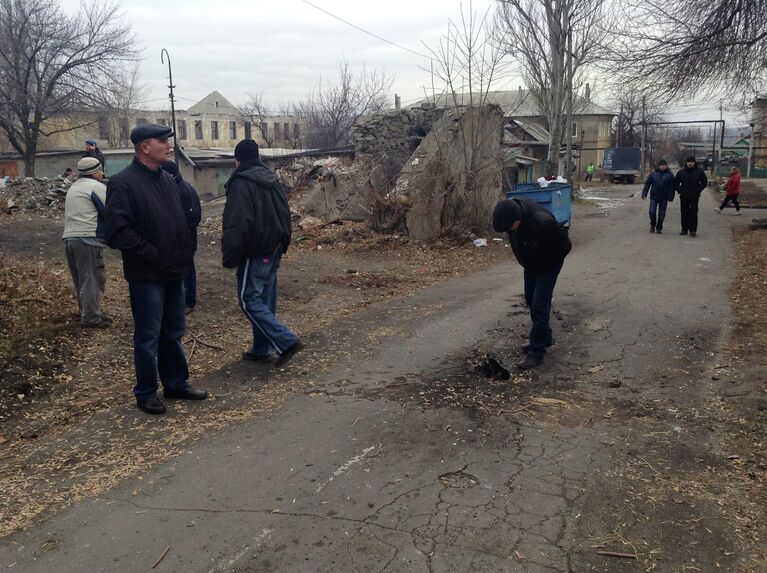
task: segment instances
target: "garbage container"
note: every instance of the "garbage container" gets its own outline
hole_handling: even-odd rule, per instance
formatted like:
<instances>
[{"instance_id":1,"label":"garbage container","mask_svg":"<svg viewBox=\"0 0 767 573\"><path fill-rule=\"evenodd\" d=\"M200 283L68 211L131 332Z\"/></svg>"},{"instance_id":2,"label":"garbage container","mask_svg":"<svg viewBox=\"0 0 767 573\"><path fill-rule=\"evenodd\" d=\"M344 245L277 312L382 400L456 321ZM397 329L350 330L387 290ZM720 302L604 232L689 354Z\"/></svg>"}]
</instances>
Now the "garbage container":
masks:
<instances>
[{"instance_id":1,"label":"garbage container","mask_svg":"<svg viewBox=\"0 0 767 573\"><path fill-rule=\"evenodd\" d=\"M570 227L571 217L571 200L572 186L568 183L555 183L553 182L546 187L542 187L537 183L521 183L515 184L512 191L506 192L507 198L521 198L533 200L540 204L552 213L558 223L566 227Z\"/></svg>"}]
</instances>

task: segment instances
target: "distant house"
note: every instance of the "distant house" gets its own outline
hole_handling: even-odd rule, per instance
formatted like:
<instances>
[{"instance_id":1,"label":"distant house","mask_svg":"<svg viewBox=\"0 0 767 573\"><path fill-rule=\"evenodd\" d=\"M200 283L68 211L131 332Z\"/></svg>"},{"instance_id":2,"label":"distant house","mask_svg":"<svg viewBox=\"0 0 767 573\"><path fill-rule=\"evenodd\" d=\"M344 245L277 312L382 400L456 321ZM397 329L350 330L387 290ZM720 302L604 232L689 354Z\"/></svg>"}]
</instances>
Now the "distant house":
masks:
<instances>
[{"instance_id":1,"label":"distant house","mask_svg":"<svg viewBox=\"0 0 767 573\"><path fill-rule=\"evenodd\" d=\"M569 127L570 136L574 145L582 147L580 159L582 167L593 161L594 165L602 164L604 157L604 149L612 146L612 123L617 114L591 101L590 90L587 84L585 97L576 98L572 123ZM495 104L501 107L509 122L516 120L522 121L527 129L538 128L535 138L542 144L541 138L545 136L547 145L550 137L546 127L546 120L529 90L489 91L484 101L489 104ZM478 94L441 94L422 100L410 107L433 106L439 108L450 107L454 105L476 105L479 101ZM547 156L538 158L545 163Z\"/></svg>"},{"instance_id":2,"label":"distant house","mask_svg":"<svg viewBox=\"0 0 767 573\"><path fill-rule=\"evenodd\" d=\"M186 110L176 110L176 131L179 144L184 147L232 149L240 139L254 138L262 148L301 148L306 129L304 120L294 116L271 115L258 118L257 125L253 125L253 118L244 117L238 108L217 91L213 92ZM48 137L42 136L37 147L41 151L64 150L78 150L83 148L85 139L95 138L102 149L122 149L131 147L129 136L131 130L138 125L149 123L171 125L171 115L169 110L119 110L109 112L88 111L76 112L49 120L48 126L55 126L59 132ZM0 153L13 151L8 141L0 134ZM43 131L55 131L50 128Z\"/></svg>"}]
</instances>

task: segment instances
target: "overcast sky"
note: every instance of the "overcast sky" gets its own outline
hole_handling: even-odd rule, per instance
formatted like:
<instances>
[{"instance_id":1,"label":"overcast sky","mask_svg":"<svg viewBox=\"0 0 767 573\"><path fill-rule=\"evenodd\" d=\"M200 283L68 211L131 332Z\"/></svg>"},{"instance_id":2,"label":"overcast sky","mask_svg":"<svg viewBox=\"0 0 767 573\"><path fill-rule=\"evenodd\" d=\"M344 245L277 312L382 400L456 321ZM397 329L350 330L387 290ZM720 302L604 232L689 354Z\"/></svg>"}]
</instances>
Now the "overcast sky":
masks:
<instances>
[{"instance_id":1,"label":"overcast sky","mask_svg":"<svg viewBox=\"0 0 767 573\"><path fill-rule=\"evenodd\" d=\"M167 67L160 62L160 50L165 47L171 53L178 108L187 108L213 90L218 90L235 105L244 104L249 94L263 93L265 102L274 108L302 99L317 83L320 77L333 78L344 58L352 68L382 68L395 79L391 93L398 93L404 103L423 97L423 86L430 82L428 59L386 43L337 20L300 0L132 0L123 2L124 19L134 30L143 53L140 77L152 91L147 107L164 110L167 106ZM368 31L416 52L428 52L423 43L434 47L446 31L449 19L460 20L461 4L458 0L388 0L381 2L358 0L310 0L313 4ZM714 102L700 103L680 102L669 108L675 119L719 119ZM609 95L600 89L599 78L591 78L594 98L602 104L609 100ZM516 89L521 83L517 77L505 77L495 89ZM494 4L494 0L473 0L473 10L481 15ZM64 10L77 11L80 0L60 0ZM736 116L725 113L725 119L735 120ZM469 1L462 3L468 12Z\"/></svg>"}]
</instances>

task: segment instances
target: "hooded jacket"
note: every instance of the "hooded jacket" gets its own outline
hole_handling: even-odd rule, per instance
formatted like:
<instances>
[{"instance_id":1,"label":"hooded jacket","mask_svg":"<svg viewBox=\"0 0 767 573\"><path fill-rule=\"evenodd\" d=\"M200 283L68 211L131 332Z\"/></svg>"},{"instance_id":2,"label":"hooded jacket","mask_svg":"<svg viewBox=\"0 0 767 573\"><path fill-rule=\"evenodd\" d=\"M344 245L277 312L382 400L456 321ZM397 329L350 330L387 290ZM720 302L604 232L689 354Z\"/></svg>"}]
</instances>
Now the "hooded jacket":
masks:
<instances>
[{"instance_id":1,"label":"hooded jacket","mask_svg":"<svg viewBox=\"0 0 767 573\"><path fill-rule=\"evenodd\" d=\"M107 242L109 246L122 251L124 275L127 280L168 281L185 278L192 265L193 257L192 241L177 187L171 176L160 169L153 171L134 158L131 164L111 178L107 186L106 215Z\"/></svg>"},{"instance_id":2,"label":"hooded jacket","mask_svg":"<svg viewBox=\"0 0 767 573\"><path fill-rule=\"evenodd\" d=\"M516 230L508 232L513 251L520 265L528 271L537 274L553 270L560 266L571 250L572 246L567 230L560 226L552 214L545 208L534 201L527 199L510 199L516 202L521 211L521 224ZM493 222L496 230L510 229L512 222L499 220Z\"/></svg>"},{"instance_id":3,"label":"hooded jacket","mask_svg":"<svg viewBox=\"0 0 767 573\"><path fill-rule=\"evenodd\" d=\"M291 240L291 217L286 194L275 173L266 167L258 158L240 164L226 183L226 201L223 216L222 255L223 266L229 268L237 267L248 258L273 254L278 249L286 253Z\"/></svg>"},{"instance_id":4,"label":"hooded jacket","mask_svg":"<svg viewBox=\"0 0 767 573\"><path fill-rule=\"evenodd\" d=\"M663 171L657 168L649 174L642 191L642 199L646 198L649 192L651 198L657 201L673 201L675 193L675 177L673 173L667 169Z\"/></svg>"},{"instance_id":5,"label":"hooded jacket","mask_svg":"<svg viewBox=\"0 0 767 573\"><path fill-rule=\"evenodd\" d=\"M736 172L730 175L727 181L726 188L726 196L735 196L739 195L740 191L740 184L741 178L740 174Z\"/></svg>"},{"instance_id":6,"label":"hooded jacket","mask_svg":"<svg viewBox=\"0 0 767 573\"><path fill-rule=\"evenodd\" d=\"M708 180L704 171L695 163L691 168L686 166L677 173L675 179L675 187L681 198L688 199L698 199L703 190L708 186Z\"/></svg>"}]
</instances>

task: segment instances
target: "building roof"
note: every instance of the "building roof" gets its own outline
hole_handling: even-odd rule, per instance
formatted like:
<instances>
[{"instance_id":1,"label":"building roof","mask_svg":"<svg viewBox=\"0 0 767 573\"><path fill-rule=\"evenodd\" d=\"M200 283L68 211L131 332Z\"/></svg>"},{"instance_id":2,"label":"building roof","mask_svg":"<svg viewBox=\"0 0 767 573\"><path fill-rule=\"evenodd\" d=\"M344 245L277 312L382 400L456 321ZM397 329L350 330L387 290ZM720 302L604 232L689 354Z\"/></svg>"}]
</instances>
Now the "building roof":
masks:
<instances>
[{"instance_id":1,"label":"building roof","mask_svg":"<svg viewBox=\"0 0 767 573\"><path fill-rule=\"evenodd\" d=\"M548 146L550 141L550 135L548 131L534 122L524 119L512 119L510 123L505 126L504 133L504 144L511 145L543 145Z\"/></svg>"},{"instance_id":2,"label":"building roof","mask_svg":"<svg viewBox=\"0 0 767 573\"><path fill-rule=\"evenodd\" d=\"M542 115L532 94L529 90L521 90L495 91L487 92L485 103L500 105L505 115L512 117L538 117ZM482 94L456 93L455 97L444 92L433 97L428 97L413 104L409 107L415 108L433 104L437 108L468 105L472 102L476 104L481 101ZM593 102L587 102L582 98L577 98L575 116L592 115L608 115L613 116L617 114Z\"/></svg>"},{"instance_id":3,"label":"building roof","mask_svg":"<svg viewBox=\"0 0 767 573\"><path fill-rule=\"evenodd\" d=\"M232 115L240 115L240 110L230 102L218 91L214 91L186 110L187 114L191 115L214 114L231 116Z\"/></svg>"}]
</instances>

